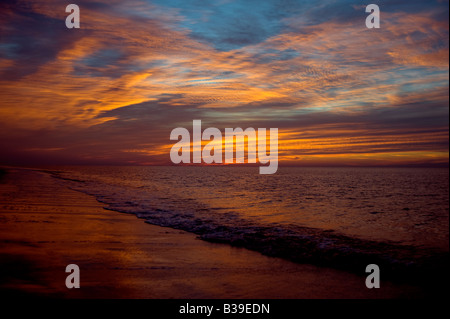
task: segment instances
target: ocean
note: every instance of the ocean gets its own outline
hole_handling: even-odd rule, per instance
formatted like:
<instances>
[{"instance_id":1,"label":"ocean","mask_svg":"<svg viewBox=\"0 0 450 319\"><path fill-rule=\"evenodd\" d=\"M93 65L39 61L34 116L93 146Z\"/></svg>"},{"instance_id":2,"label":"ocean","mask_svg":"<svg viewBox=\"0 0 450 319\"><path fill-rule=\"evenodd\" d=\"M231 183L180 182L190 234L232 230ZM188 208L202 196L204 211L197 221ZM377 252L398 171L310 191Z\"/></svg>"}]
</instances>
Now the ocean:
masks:
<instances>
[{"instance_id":1,"label":"ocean","mask_svg":"<svg viewBox=\"0 0 450 319\"><path fill-rule=\"evenodd\" d=\"M91 195L104 204L107 210L133 214L151 224L180 229L194 233L204 240L229 244L255 250L267 255L285 258L296 262L307 263L364 273L365 265L374 263L380 266L386 277L394 279L415 276L420 280L426 281L430 273L442 271L448 267L449 227L449 173L447 168L316 168L280 167L275 175L260 175L257 167L217 166L167 166L163 167L119 166L66 166L47 169L64 186Z\"/></svg>"}]
</instances>

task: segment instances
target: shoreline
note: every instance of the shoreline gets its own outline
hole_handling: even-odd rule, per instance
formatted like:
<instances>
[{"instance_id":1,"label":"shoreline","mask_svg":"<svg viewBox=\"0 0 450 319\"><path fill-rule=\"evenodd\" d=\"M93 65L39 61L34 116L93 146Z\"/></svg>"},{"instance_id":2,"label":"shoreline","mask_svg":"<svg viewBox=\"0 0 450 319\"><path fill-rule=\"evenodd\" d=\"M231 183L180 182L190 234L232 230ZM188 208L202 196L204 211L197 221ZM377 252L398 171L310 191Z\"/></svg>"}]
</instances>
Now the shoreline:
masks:
<instances>
[{"instance_id":1,"label":"shoreline","mask_svg":"<svg viewBox=\"0 0 450 319\"><path fill-rule=\"evenodd\" d=\"M163 299L171 298L216 299L226 298L237 299L296 299L371 298L420 298L427 295L419 287L382 281L382 289L366 289L364 273L360 276L343 271L306 264L299 264L275 257L269 257L253 251L224 244L206 242L187 232L149 224L133 215L107 210L92 196L69 189L48 174L24 169L8 168L0 183L0 194L3 199L0 209L0 254L1 260L0 293L6 296L23 296L65 298L140 298ZM81 277L81 288L68 290L65 286L65 266L72 263L79 265Z\"/></svg>"},{"instance_id":2,"label":"shoreline","mask_svg":"<svg viewBox=\"0 0 450 319\"><path fill-rule=\"evenodd\" d=\"M296 225L274 225L254 224L235 215L231 223L214 220L213 212L209 211L205 216L198 216L194 218L188 213L184 216L183 206L174 213L171 209L166 210L162 204L155 203L144 209L140 208L138 204L121 197L121 201L116 202L113 195L106 196L102 189L92 189L78 186L84 183L83 178L60 175L64 171L53 170L43 171L58 179L69 183L68 187L94 197L105 205L104 208L115 212L132 214L150 224L189 232L208 242L225 244L244 248L261 253L266 256L277 257L300 264L307 264L341 270L360 275L367 265L376 263L383 271L383 278L393 282L419 285L432 292L436 287L432 283L440 281L445 273L449 263L448 252L448 245L442 245L442 249L432 245L428 246L422 244L416 245L398 242L378 236L370 238L337 232L328 228L318 228ZM140 199L153 194L140 194ZM129 194L129 198L133 198L134 194ZM115 192L122 192L120 187Z\"/></svg>"}]
</instances>

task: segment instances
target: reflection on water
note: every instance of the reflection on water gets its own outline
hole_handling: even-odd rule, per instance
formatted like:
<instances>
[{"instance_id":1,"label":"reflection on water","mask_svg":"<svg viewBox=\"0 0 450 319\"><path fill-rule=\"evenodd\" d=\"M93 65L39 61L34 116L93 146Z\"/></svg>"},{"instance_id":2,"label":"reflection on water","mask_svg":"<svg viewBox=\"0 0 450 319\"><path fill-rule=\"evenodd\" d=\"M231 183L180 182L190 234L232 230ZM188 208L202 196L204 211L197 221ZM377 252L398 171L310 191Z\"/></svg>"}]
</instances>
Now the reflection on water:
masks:
<instances>
[{"instance_id":1,"label":"reflection on water","mask_svg":"<svg viewBox=\"0 0 450 319\"><path fill-rule=\"evenodd\" d=\"M384 278L407 278L413 276L424 283L430 280L430 274L441 274L448 265L448 169L340 168L282 168L275 175L259 175L257 167L179 167L74 167L54 168L53 174L66 186L93 195L100 201L106 204L105 208L121 212L135 214L149 223L189 231L199 235L202 239L245 247L272 256L282 257L296 262L322 265L360 273L369 264L374 263L382 268Z\"/></svg>"},{"instance_id":2,"label":"reflection on water","mask_svg":"<svg viewBox=\"0 0 450 319\"><path fill-rule=\"evenodd\" d=\"M448 169L394 168L280 168L278 173L273 175L259 175L256 167L65 167L63 177L85 181L71 185L96 195L100 199L123 211L136 213L165 212L171 216L175 214L184 215L225 225L246 221L253 225L275 226L292 225L330 230L350 236L379 241L390 241L421 246L437 247L448 250L448 217L449 208Z\"/></svg>"}]
</instances>

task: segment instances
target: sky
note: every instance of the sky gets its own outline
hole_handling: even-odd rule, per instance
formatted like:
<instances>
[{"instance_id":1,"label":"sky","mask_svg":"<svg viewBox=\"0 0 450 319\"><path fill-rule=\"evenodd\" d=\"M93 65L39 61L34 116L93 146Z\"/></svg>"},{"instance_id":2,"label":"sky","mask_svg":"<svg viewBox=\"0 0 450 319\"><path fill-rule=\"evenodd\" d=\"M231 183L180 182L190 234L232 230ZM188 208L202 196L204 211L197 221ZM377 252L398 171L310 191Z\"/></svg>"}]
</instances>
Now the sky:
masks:
<instances>
[{"instance_id":1,"label":"sky","mask_svg":"<svg viewBox=\"0 0 450 319\"><path fill-rule=\"evenodd\" d=\"M153 1L135 0L61 1L53 0L3 1L0 8L0 164L15 165L87 164L98 165L170 165L171 131L178 126L192 131L192 120L202 120L202 128L278 128L279 165L318 166L367 166L416 165L449 166L449 4L446 0L326 1L262 0L157 0ZM72 2L80 7L80 28L67 29L65 8ZM380 7L380 28L367 29L365 8L372 2Z\"/></svg>"}]
</instances>

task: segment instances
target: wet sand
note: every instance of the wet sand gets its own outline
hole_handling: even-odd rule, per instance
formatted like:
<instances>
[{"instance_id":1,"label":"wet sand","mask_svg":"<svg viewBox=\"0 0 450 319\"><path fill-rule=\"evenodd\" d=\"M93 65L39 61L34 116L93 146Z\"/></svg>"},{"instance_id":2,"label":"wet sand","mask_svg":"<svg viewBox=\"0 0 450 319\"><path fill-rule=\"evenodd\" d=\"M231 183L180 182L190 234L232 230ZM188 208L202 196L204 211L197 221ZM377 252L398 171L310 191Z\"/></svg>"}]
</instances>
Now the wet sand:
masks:
<instances>
[{"instance_id":1,"label":"wet sand","mask_svg":"<svg viewBox=\"0 0 450 319\"><path fill-rule=\"evenodd\" d=\"M193 234L182 231L147 224L134 216L107 210L91 196L67 188L62 181L56 179L45 173L22 169L8 169L7 173L0 177L0 295L10 297L103 298L176 298L209 299L226 298L243 299L254 298L281 299L332 298L406 298L423 297L419 288L382 281L380 289L366 289L364 272L360 276L337 270L293 263L282 259L269 257L241 248L201 241ZM76 264L80 267L81 289L68 289L65 285L67 264Z\"/></svg>"}]
</instances>

